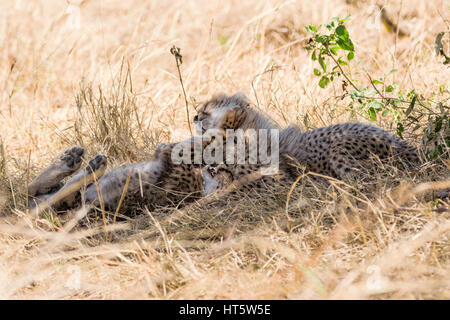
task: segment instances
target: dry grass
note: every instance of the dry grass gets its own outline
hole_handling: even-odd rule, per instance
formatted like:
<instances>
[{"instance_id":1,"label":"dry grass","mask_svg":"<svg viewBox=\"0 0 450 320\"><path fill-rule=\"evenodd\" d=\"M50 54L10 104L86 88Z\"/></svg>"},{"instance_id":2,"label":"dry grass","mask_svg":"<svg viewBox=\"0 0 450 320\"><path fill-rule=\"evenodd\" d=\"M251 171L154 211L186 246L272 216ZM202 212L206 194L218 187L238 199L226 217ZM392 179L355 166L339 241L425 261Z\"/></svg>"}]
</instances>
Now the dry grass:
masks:
<instances>
[{"instance_id":1,"label":"dry grass","mask_svg":"<svg viewBox=\"0 0 450 320\"><path fill-rule=\"evenodd\" d=\"M43 219L30 218L25 211L26 186L28 181L66 147L78 142L88 149L88 154L104 153L110 156L110 166L147 159L158 142L179 140L189 135L184 101L173 56L168 52L172 45L181 46L183 58L182 71L192 115L196 105L218 91L230 92L245 91L256 105L285 126L292 121L311 128L351 120L339 83L322 91L312 73L313 65L303 47L306 36L304 25L326 23L334 16L353 15L347 26L357 50L353 68L364 68L375 78L386 76L393 67L400 71L387 77L398 82L405 91L412 89L440 102L449 98L449 70L434 53L434 38L438 32L448 30L444 18L450 19L449 1L386 1L387 11L407 35L400 38L373 21L375 1L286 1L126 1L82 1L80 29L72 29L68 23L66 1L48 1L1 1L0 95L0 298L109 298L196 298L295 299L299 298L352 299L450 299L450 218L447 203L433 198L433 190L450 189L450 171L445 162L427 163L414 176L386 168L371 185L351 187L336 181L330 187L316 187L307 177L298 183L286 204L286 196L291 186L265 194L223 203L205 201L185 207L151 212L141 208L142 215L115 223L85 217L85 210ZM379 125L390 130L390 121L379 120ZM421 137L408 132L417 146Z\"/></svg>"}]
</instances>

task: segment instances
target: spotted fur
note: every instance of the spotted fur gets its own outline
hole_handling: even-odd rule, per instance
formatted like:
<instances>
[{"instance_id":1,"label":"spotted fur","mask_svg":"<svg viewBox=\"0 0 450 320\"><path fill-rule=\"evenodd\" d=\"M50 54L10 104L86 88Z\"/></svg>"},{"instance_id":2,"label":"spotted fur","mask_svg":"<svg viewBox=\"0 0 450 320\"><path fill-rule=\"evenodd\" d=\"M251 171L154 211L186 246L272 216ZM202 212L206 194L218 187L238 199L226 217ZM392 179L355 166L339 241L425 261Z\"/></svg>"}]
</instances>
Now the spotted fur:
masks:
<instances>
[{"instance_id":1,"label":"spotted fur","mask_svg":"<svg viewBox=\"0 0 450 320\"><path fill-rule=\"evenodd\" d=\"M297 126L293 125L279 131L280 165L282 176L288 175L293 179L298 175L297 164L310 171L344 180L348 180L373 166L373 160L395 164L400 162L407 166L412 164L414 165L420 162L416 149L397 137L378 127L362 123L343 123L304 132ZM210 129L241 129L245 131L249 129L280 129L277 125L262 113L249 106L248 99L242 92L231 96L221 95L214 97L200 108L198 114L194 119L197 128L202 128L202 133ZM227 178L220 177L221 181L235 180L250 172L255 171L255 166L246 164L241 166L231 165L222 166L220 172L227 172ZM220 183L212 181L209 176L210 185L217 185L220 189ZM206 169L203 174L207 174L212 169Z\"/></svg>"},{"instance_id":2,"label":"spotted fur","mask_svg":"<svg viewBox=\"0 0 450 320\"><path fill-rule=\"evenodd\" d=\"M122 197L126 202L135 201L153 207L157 206L174 205L184 202L189 202L203 195L203 182L200 168L201 164L187 163L174 164L172 160L172 151L175 146L182 144L187 145L187 149L192 148L198 142L202 149L210 142L194 137L178 143L161 144L156 150L153 161L128 165L114 169L103 175L106 164L106 157L99 155L90 162L87 168L81 171L64 184L60 183L62 179L75 171L67 172L66 167L74 161L66 156L74 147L65 152L63 156L59 158L30 183L29 188L30 201L31 205L49 201L54 209L66 209L79 206L83 200L87 203L103 206L107 209L114 210L118 205ZM56 201L52 200L66 190L71 190L71 194ZM80 147L75 147L79 150L84 150ZM97 173L94 180L93 173ZM43 190L39 193L35 190ZM52 191L46 193L47 189ZM57 187L60 190L54 191Z\"/></svg>"}]
</instances>

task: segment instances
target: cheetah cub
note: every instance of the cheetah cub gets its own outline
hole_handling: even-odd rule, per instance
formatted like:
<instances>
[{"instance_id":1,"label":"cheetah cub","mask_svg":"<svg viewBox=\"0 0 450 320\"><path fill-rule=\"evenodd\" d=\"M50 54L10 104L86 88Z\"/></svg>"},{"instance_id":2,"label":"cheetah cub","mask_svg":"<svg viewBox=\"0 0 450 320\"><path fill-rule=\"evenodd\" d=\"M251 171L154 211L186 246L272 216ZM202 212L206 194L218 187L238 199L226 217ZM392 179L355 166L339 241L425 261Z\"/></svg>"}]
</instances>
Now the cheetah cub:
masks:
<instances>
[{"instance_id":1,"label":"cheetah cub","mask_svg":"<svg viewBox=\"0 0 450 320\"><path fill-rule=\"evenodd\" d=\"M195 148L202 150L211 142L200 137L193 137L177 143L167 143L159 145L155 151L154 160L122 166L105 173L107 160L105 156L98 155L88 163L85 169L81 170L68 180L65 184L60 181L80 170L84 151L83 147L75 146L68 149L28 185L29 207L40 212L50 207L57 211L70 209L78 207L85 203L103 207L110 210L115 210L122 199L122 204L139 203L147 205L151 208L170 205L174 206L197 199L203 195L203 182L201 172L201 163L190 161L179 163L173 162L175 152L180 156L178 149L191 151ZM190 151L190 156L194 157L195 153Z\"/></svg>"},{"instance_id":2,"label":"cheetah cub","mask_svg":"<svg viewBox=\"0 0 450 320\"><path fill-rule=\"evenodd\" d=\"M194 119L198 134L206 132L210 129L218 129L224 132L228 129L241 129L245 131L252 129L279 129L279 155L280 166L283 170L283 175L289 174L293 180L298 174L293 160L307 169L306 170L348 181L371 168L374 159L395 164L400 162L405 165L416 164L420 162L416 149L383 129L371 125L360 123L346 123L333 125L306 132L302 132L298 126L293 125L283 129L261 112L251 107L249 100L242 92L229 96L222 94L215 96L209 101L202 105ZM219 188L238 178L243 173L242 166L234 165L222 165L216 168L209 166L202 171L210 191Z\"/></svg>"}]
</instances>

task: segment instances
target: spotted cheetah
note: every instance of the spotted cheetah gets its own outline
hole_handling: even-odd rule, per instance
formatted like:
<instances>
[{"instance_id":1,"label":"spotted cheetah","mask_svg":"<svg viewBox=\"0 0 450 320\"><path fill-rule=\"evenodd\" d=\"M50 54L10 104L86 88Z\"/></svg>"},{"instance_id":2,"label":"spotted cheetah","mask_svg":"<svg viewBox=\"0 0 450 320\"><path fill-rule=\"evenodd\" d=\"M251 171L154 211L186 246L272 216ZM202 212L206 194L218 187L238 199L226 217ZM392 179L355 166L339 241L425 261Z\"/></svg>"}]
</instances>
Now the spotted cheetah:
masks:
<instances>
[{"instance_id":1,"label":"spotted cheetah","mask_svg":"<svg viewBox=\"0 0 450 320\"><path fill-rule=\"evenodd\" d=\"M56 210L65 210L77 207L83 203L87 203L113 210L117 208L121 199L126 202L135 201L146 204L150 207L170 205L177 205L181 202L188 202L203 196L203 183L201 165L192 161L184 163L174 163L173 150L189 150L197 147L203 150L211 141L198 137L193 137L181 142L161 144L156 148L153 161L138 163L116 168L105 174L107 160L105 156L98 155L88 163L87 167L76 174L64 184L60 181L76 172L81 166L84 149L78 145L68 149L30 183L28 187L29 205L39 211L51 207ZM189 156L194 157L194 152Z\"/></svg>"},{"instance_id":2,"label":"spotted cheetah","mask_svg":"<svg viewBox=\"0 0 450 320\"><path fill-rule=\"evenodd\" d=\"M165 205L174 205L192 200L236 182L249 188L255 185L282 183L295 177L295 166L291 163L293 159L305 166L308 170L342 179L346 179L365 167L370 157L375 154L380 160L395 159L413 163L419 160L415 149L382 129L369 125L354 123L340 124L303 133L296 125L281 130L278 125L260 112L250 107L249 99L241 92L231 96L222 95L216 96L202 106L194 120L199 136L190 138L182 142L163 144L156 149L153 161L133 164L115 169L105 174L106 164L106 156L98 155L88 163L87 167L76 174L63 185L60 181L76 172L81 166L84 149L77 146L68 149L52 164L28 185L29 203L38 206L39 210L51 206L56 209L76 207L85 202L115 210L122 200L134 199L152 206ZM260 148L257 144L251 143L246 137L244 164L239 162L210 164L203 161L174 163L174 150L187 150L191 159L196 156L192 150L198 145L202 152L212 144L211 134L205 134L214 129L226 138L228 129L240 129L246 132L250 129L267 129L279 131L279 170L273 174L262 173L262 169L267 169L267 164L260 162L249 163L251 156L250 148ZM222 148L223 157L227 158L226 148Z\"/></svg>"},{"instance_id":3,"label":"spotted cheetah","mask_svg":"<svg viewBox=\"0 0 450 320\"><path fill-rule=\"evenodd\" d=\"M337 124L303 133L298 126L293 125L283 129L259 111L251 107L249 100L242 92L229 96L221 94L214 97L200 108L194 120L198 135L212 129L220 129L224 134L227 129L235 130L240 129L246 131L252 129L279 129L279 139L280 164L282 164L282 176L290 175L293 180L298 174L297 167L292 160L305 167L309 171L344 180L349 180L358 176L369 169L375 159L385 162L396 163L401 162L405 165L416 164L420 162L416 149L400 139L384 130L376 126L360 123L349 123ZM203 170L208 186L208 192L228 184L233 180L239 179L245 173L249 173L260 168L256 166L227 165L217 167L209 166Z\"/></svg>"}]
</instances>

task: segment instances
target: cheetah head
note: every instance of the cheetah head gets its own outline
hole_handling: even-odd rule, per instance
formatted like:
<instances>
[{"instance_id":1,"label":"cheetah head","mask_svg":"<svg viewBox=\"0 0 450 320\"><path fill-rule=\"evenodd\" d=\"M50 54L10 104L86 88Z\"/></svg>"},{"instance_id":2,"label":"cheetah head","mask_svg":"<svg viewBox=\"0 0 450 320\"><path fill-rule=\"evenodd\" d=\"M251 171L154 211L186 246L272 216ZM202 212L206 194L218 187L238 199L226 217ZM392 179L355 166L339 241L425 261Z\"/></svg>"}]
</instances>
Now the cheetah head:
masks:
<instances>
[{"instance_id":1,"label":"cheetah head","mask_svg":"<svg viewBox=\"0 0 450 320\"><path fill-rule=\"evenodd\" d=\"M204 104L202 106L198 111L197 115L194 118L194 122L196 129L196 134L200 135L204 133L210 129L220 129L219 127L221 124L228 111L236 107L241 108L245 108L249 106L250 102L246 95L242 91L230 96L223 94L216 95L210 100Z\"/></svg>"}]
</instances>

